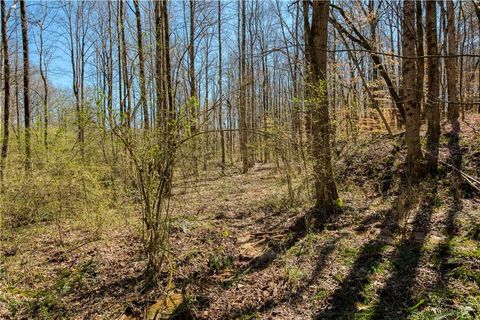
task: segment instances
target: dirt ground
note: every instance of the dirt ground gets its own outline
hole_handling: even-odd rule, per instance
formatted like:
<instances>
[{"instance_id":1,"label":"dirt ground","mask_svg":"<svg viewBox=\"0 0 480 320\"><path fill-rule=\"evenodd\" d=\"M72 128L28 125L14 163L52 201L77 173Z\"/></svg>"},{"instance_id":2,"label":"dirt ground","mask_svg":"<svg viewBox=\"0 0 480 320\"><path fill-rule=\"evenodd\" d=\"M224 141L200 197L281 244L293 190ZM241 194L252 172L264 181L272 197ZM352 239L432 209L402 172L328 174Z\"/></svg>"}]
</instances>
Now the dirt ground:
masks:
<instances>
[{"instance_id":1,"label":"dirt ground","mask_svg":"<svg viewBox=\"0 0 480 320\"><path fill-rule=\"evenodd\" d=\"M399 142L379 137L360 142L336 159L337 181L342 202L342 213L304 230L295 227L313 204L308 199L308 176L295 172L294 179L295 198L290 200L283 174L273 165L256 164L248 174L241 174L233 168L223 177L218 172L208 173L209 178L175 184L172 202L171 249L165 280L171 273L173 281L168 292L140 293L145 258L142 254L140 216L129 212L106 212L102 217L68 218L23 227L1 235L0 296L0 319L135 319L160 297L173 293L181 295L181 306L170 316L179 319L425 319L475 319L480 317L480 193L465 182L460 183L461 192L455 192L453 174L450 168L451 142L445 125L441 140L440 159L442 163L439 175L413 187L408 187L402 181L404 151ZM463 159L463 171L472 177L480 177L480 115L472 115L463 123L460 146ZM104 221L98 229L89 227L90 219Z\"/></svg>"}]
</instances>

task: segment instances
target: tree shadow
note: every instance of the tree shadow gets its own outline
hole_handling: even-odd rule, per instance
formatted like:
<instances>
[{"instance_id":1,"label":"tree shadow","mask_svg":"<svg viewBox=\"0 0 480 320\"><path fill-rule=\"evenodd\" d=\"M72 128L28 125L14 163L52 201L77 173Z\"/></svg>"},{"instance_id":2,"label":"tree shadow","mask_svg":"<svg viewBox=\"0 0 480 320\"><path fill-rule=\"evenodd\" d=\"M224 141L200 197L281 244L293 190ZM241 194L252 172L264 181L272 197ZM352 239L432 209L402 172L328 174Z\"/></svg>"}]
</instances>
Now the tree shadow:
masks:
<instances>
[{"instance_id":1,"label":"tree shadow","mask_svg":"<svg viewBox=\"0 0 480 320\"><path fill-rule=\"evenodd\" d=\"M336 250L338 243L345 237L341 235L330 239L323 245L320 250L315 256L317 262L314 269L309 277L294 291L287 291L279 297L271 297L266 301L260 305L253 306L251 305L241 307L229 312L226 318L231 319L235 319L243 315L257 312L264 313L286 303L293 304L297 302L301 302L304 294L312 284L316 283L321 275L327 264L326 263L331 255ZM363 220L358 227L363 230L371 224L381 219L381 215L375 214Z\"/></svg>"},{"instance_id":2,"label":"tree shadow","mask_svg":"<svg viewBox=\"0 0 480 320\"><path fill-rule=\"evenodd\" d=\"M295 292L289 291L283 294L279 297L271 297L261 304L256 306L251 305L243 306L232 311L223 318L230 319L236 319L242 316L242 315L259 312L261 313L266 312L274 308L287 302L291 304L302 299L302 293L306 291L310 285L314 283L326 265L325 263L330 255L334 252L337 244L342 237L340 236L329 240L322 248L317 255L318 261L310 278L300 287Z\"/></svg>"},{"instance_id":3,"label":"tree shadow","mask_svg":"<svg viewBox=\"0 0 480 320\"><path fill-rule=\"evenodd\" d=\"M319 232L323 231L328 223L332 223L340 217L343 211L337 209L337 214L326 217L321 220L312 218L315 214L314 210L307 212L304 216L297 218L295 222L289 227L283 237L283 241L271 241L265 251L260 255L254 258L239 270L240 273L249 272L257 272L265 269L281 254L287 251L294 246L310 232Z\"/></svg>"},{"instance_id":4,"label":"tree shadow","mask_svg":"<svg viewBox=\"0 0 480 320\"><path fill-rule=\"evenodd\" d=\"M385 233L393 235L398 232L398 226L400 221L404 216L415 204L414 198L410 193L405 179L403 179L400 189L400 193L393 203L391 208L385 212L384 219L380 227L381 231L377 236L366 243L361 249L356 260L353 265L350 272L342 281L339 286L328 299L329 304L326 308L321 310L315 315L315 319L349 319L353 317L357 310L357 303L364 301L363 294L362 294L368 285L371 277L386 258L383 253L389 244L385 239Z\"/></svg>"},{"instance_id":5,"label":"tree shadow","mask_svg":"<svg viewBox=\"0 0 480 320\"><path fill-rule=\"evenodd\" d=\"M449 154L448 163L455 168L450 171L449 184L449 191L451 198L451 204L445 219L446 240L439 246L437 253L439 260L438 270L439 274L438 287L442 288L446 285L449 272L457 267L456 263L451 261L452 254L451 250L450 243L453 238L458 232L456 222L456 218L458 214L462 209L461 192L461 178L459 170L462 170L463 153L459 141L460 143L459 133L460 129L458 121L453 120L452 123L452 130L447 133Z\"/></svg>"},{"instance_id":6,"label":"tree shadow","mask_svg":"<svg viewBox=\"0 0 480 320\"><path fill-rule=\"evenodd\" d=\"M392 261L393 271L386 283L379 293L379 300L376 304L373 311L372 319L389 319L394 318L403 319L407 317L411 312L415 310L414 306L417 301L414 301L412 296L420 260L423 256L422 249L431 228L431 220L435 203L435 198L437 194L437 181L435 180L430 183L430 188L421 191L425 195L421 200L421 206L413 222L413 229L408 237L401 241L396 250Z\"/></svg>"}]
</instances>

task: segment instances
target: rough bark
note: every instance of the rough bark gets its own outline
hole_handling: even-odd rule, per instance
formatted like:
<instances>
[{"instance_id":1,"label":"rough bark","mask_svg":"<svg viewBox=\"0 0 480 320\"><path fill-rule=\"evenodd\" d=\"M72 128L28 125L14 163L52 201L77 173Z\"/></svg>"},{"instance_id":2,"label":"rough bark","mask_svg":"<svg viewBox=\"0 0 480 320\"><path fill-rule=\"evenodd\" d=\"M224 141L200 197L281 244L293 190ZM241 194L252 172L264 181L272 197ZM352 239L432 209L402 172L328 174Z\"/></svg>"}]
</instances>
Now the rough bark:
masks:
<instances>
[{"instance_id":1,"label":"rough bark","mask_svg":"<svg viewBox=\"0 0 480 320\"><path fill-rule=\"evenodd\" d=\"M415 1L416 17L416 46L417 60L416 58L417 66L417 99L421 113L423 109L423 102L424 98L423 95L424 90L424 82L425 64L423 56L424 56L424 37L422 15L422 1Z\"/></svg>"},{"instance_id":2,"label":"rough bark","mask_svg":"<svg viewBox=\"0 0 480 320\"><path fill-rule=\"evenodd\" d=\"M439 63L437 55L438 55L437 32L437 26L436 1L426 1L426 31L427 55L429 56L427 59L427 75L428 85L426 105L427 129L427 152L426 156L427 162L427 168L430 173L436 173L438 161L438 150L440 134L439 93Z\"/></svg>"},{"instance_id":3,"label":"rough bark","mask_svg":"<svg viewBox=\"0 0 480 320\"><path fill-rule=\"evenodd\" d=\"M402 65L402 80L404 92L405 118L406 131L405 136L407 147L407 172L411 178L415 178L422 174L422 155L420 141L420 106L418 102L416 68L415 58L416 54L415 49L416 34L415 21L415 2L411 0L405 0L403 4L402 43L403 54Z\"/></svg>"},{"instance_id":4,"label":"rough bark","mask_svg":"<svg viewBox=\"0 0 480 320\"><path fill-rule=\"evenodd\" d=\"M447 31L448 53L449 56L446 60L447 81L448 103L448 118L452 124L452 129L454 130L458 130L458 128L454 128L453 126L458 120L459 114L459 110L457 86L457 63L456 56L457 52L456 47L457 42L456 41L455 13L454 8L453 1L448 0L446 1L447 15Z\"/></svg>"},{"instance_id":5,"label":"rough bark","mask_svg":"<svg viewBox=\"0 0 480 320\"><path fill-rule=\"evenodd\" d=\"M4 99L3 126L3 132L1 153L0 164L0 186L3 181L5 174L6 162L6 158L8 153L9 131L9 124L10 102L10 73L9 56L7 28L7 24L6 9L5 0L1 0L0 3L2 31L1 35L2 39L3 49L3 57Z\"/></svg>"},{"instance_id":6,"label":"rough bark","mask_svg":"<svg viewBox=\"0 0 480 320\"><path fill-rule=\"evenodd\" d=\"M31 169L31 133L30 122L31 124L30 115L30 98L29 93L30 89L29 80L30 82L29 71L29 51L28 28L28 24L26 14L26 4L24 0L21 0L20 3L21 23L22 35L23 67L24 97L24 115L25 137L25 170L28 171Z\"/></svg>"},{"instance_id":7,"label":"rough bark","mask_svg":"<svg viewBox=\"0 0 480 320\"><path fill-rule=\"evenodd\" d=\"M339 197L334 179L331 159L329 107L326 82L327 78L327 46L329 7L329 1L317 1L312 3L313 8L311 24L307 21L306 24L308 25L305 42L306 46L308 71L308 75L310 89L308 98L311 105L311 118L312 154L314 162L315 190L317 216L321 221L328 214L333 214L337 209L336 201Z\"/></svg>"}]
</instances>

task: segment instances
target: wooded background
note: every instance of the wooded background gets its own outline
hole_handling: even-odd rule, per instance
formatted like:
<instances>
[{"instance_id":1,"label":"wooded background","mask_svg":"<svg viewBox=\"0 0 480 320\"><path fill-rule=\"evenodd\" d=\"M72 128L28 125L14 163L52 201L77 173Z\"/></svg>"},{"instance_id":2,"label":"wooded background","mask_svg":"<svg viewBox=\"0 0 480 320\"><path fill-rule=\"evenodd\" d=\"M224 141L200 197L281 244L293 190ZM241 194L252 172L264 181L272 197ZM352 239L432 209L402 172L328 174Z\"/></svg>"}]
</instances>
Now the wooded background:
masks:
<instances>
[{"instance_id":1,"label":"wooded background","mask_svg":"<svg viewBox=\"0 0 480 320\"><path fill-rule=\"evenodd\" d=\"M476 1L140 1L1 1L2 34L1 51L2 147L0 165L3 225L18 226L80 210L97 212L134 203L140 205L143 225L142 234L147 255L146 284L160 285L159 274L168 260L170 208L169 203L172 185L179 181L197 181L218 173L223 175L237 169L246 174L256 163L273 163L285 178L288 196L293 200L299 192L292 185L292 176L304 175L306 183L303 188L314 201L314 219L317 223L343 207L335 176L335 164L345 151L357 147L372 137L404 140L406 177L411 184L437 171L441 127L447 128L458 153L448 165L454 168L457 184L463 178L459 142L460 122L469 114L480 113L480 3ZM470 177L472 185L480 187L474 176Z\"/></svg>"}]
</instances>

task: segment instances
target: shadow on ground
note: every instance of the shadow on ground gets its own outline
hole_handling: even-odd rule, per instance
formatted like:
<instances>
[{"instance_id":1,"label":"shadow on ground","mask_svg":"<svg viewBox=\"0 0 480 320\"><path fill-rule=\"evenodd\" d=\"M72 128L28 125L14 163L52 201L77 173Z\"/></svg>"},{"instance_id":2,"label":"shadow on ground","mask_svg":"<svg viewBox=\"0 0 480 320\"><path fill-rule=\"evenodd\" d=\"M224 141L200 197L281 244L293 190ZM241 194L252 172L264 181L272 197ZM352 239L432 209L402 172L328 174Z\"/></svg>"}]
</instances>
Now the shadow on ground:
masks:
<instances>
[{"instance_id":1,"label":"shadow on ground","mask_svg":"<svg viewBox=\"0 0 480 320\"><path fill-rule=\"evenodd\" d=\"M373 309L369 308L359 310L358 306L370 304L365 299L364 292L370 283L370 279L377 271L379 266L388 260L385 251L391 243L380 231L377 237L369 241L361 248L360 252L349 273L329 298L327 307L317 312L316 319L350 319L361 314L370 316L374 319L397 318L404 318L404 312L411 304L411 290L415 281L416 269L422 255L421 249L429 232L429 224L433 209L433 200L436 195L436 181L433 181L426 190L418 190L425 187L418 185L410 186L404 181L400 188L400 194L386 214L380 229L393 236L399 235L402 230L404 238L395 249L392 258L393 271L385 285L380 291L379 300ZM401 222L409 220L409 216L418 204L422 204L413 219L412 229L407 238L405 233L407 225L400 226ZM423 194L427 196L418 196Z\"/></svg>"}]
</instances>

